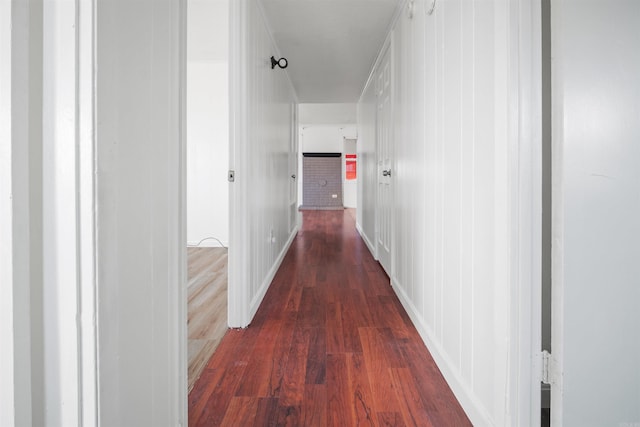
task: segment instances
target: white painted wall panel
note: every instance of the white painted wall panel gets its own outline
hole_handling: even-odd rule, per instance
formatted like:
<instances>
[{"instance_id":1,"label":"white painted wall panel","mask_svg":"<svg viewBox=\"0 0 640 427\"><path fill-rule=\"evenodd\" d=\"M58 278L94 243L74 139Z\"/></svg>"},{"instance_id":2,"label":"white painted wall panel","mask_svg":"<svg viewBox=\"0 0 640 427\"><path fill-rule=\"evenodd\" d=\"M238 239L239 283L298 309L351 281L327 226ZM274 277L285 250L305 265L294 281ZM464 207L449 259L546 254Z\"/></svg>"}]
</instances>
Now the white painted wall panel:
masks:
<instances>
[{"instance_id":1,"label":"white painted wall panel","mask_svg":"<svg viewBox=\"0 0 640 427\"><path fill-rule=\"evenodd\" d=\"M455 393L475 425L508 425L512 403L506 397L512 372L509 367L509 337L516 333L516 326L509 325L511 283L509 278L512 259L508 251L512 234L510 222L511 206L507 190L511 188L509 138L509 100L516 96L510 92L510 78L516 71L509 65L514 59L509 41L517 25L509 1L492 2L452 0L438 3L433 15L426 15L425 2L415 2L413 19L401 13L390 34L395 69L394 92L394 235L392 283ZM359 149L361 174L359 227L373 241L375 237L374 219L375 193L366 190L375 187L375 154L368 155L375 137L375 116L369 107L375 100L371 83L364 91L359 104Z\"/></svg>"},{"instance_id":2,"label":"white painted wall panel","mask_svg":"<svg viewBox=\"0 0 640 427\"><path fill-rule=\"evenodd\" d=\"M461 116L461 29L464 25L461 20L460 0L444 2L439 12L443 20L442 36L444 41L442 45L442 66L444 71L440 80L444 93L441 107L443 116L442 131L442 140L443 172L442 178L443 210L443 313L442 338L443 345L451 360L458 368L460 363L460 336L461 326L459 322L461 312L460 277L461 262L460 257L461 246L460 241L461 209L460 211L461 185L460 176L462 167L461 160L461 131L462 127Z\"/></svg>"},{"instance_id":3,"label":"white painted wall panel","mask_svg":"<svg viewBox=\"0 0 640 427\"><path fill-rule=\"evenodd\" d=\"M472 350L474 359L470 381L482 405L490 412L493 406L495 397L495 370L493 364L489 363L495 351L496 338L493 311L496 288L494 287L496 254L494 248L495 231L494 220L496 202L494 185L495 155L495 113L494 109L495 97L494 75L495 69L494 33L496 25L494 17L495 12L493 7L476 7L474 11L475 49L473 55L474 77L474 111L475 115L474 128L474 201L474 254L473 273L474 277L473 326L473 343ZM482 368L478 366L477 360L482 360Z\"/></svg>"},{"instance_id":4,"label":"white painted wall panel","mask_svg":"<svg viewBox=\"0 0 640 427\"><path fill-rule=\"evenodd\" d=\"M182 102L180 89L181 79L180 53L183 12L179 0L115 1L97 3L96 109L97 166L97 253L99 365L100 379L100 425L174 426L184 424L186 379L184 352L186 344L186 326L184 284L184 246L181 173L183 162L181 123Z\"/></svg>"},{"instance_id":5,"label":"white painted wall panel","mask_svg":"<svg viewBox=\"0 0 640 427\"><path fill-rule=\"evenodd\" d=\"M463 25L460 31L461 46L460 55L460 122L468 125L460 127L460 252L460 323L462 327L460 333L460 370L462 377L471 378L474 366L473 354L473 341L474 337L473 326L474 291L473 286L474 281L473 266L475 252L473 247L474 239L474 223L473 219L474 205L474 124L475 119L474 102L475 95L474 86L474 52L475 46L474 29L475 25ZM476 5L470 6L463 2L460 7L460 18L463 23L473 22L473 16Z\"/></svg>"}]
</instances>

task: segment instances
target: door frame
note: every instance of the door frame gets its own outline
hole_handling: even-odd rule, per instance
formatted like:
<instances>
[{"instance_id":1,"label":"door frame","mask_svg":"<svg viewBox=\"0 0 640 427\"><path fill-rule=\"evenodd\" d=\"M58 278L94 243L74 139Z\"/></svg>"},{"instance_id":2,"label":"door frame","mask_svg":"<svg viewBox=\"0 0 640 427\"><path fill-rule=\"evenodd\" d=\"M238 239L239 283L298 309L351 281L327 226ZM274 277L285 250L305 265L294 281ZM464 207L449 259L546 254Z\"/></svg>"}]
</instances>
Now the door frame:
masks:
<instances>
[{"instance_id":1,"label":"door frame","mask_svg":"<svg viewBox=\"0 0 640 427\"><path fill-rule=\"evenodd\" d=\"M394 121L395 105L395 78L396 74L394 56L394 30L392 30L386 39L376 61L372 75L373 83L376 96L375 112L376 116L375 121L375 149L376 155L375 162L376 166L375 217L375 257L380 263L380 255L381 251L379 243L380 225L380 216L381 202L379 196L379 187L380 171L378 165L379 143L379 133L378 129L379 121L378 98L377 79L380 65L387 54L389 55L390 69L390 103L391 107L390 116L392 121ZM395 227L395 194L393 190L396 175L394 157L393 153L395 148L395 132L390 132L392 141L390 158L390 166L392 171L390 187L391 199L390 213L389 214L390 230L389 269L388 274L391 281L395 270L395 246L393 242Z\"/></svg>"},{"instance_id":2,"label":"door frame","mask_svg":"<svg viewBox=\"0 0 640 427\"><path fill-rule=\"evenodd\" d=\"M229 184L229 238L228 261L228 326L232 328L246 327L250 321L250 308L247 271L243 262L248 259L250 243L248 234L249 224L247 214L249 201L247 195L249 191L246 178L249 166L246 161L249 148L247 144L247 120L248 112L246 78L247 56L245 39L247 7L246 0L231 0L229 4L229 35L230 39L229 62L229 169L235 172L234 182Z\"/></svg>"},{"instance_id":3,"label":"door frame","mask_svg":"<svg viewBox=\"0 0 640 427\"><path fill-rule=\"evenodd\" d=\"M506 11L509 15L509 38L507 44L509 91L509 116L508 134L511 171L509 194L511 201L511 253L510 324L510 334L507 400L507 421L509 425L540 425L541 409L540 387L542 364L541 356L542 318L542 263L542 73L541 40L542 34L541 3L522 0L510 3Z\"/></svg>"},{"instance_id":4,"label":"door frame","mask_svg":"<svg viewBox=\"0 0 640 427\"><path fill-rule=\"evenodd\" d=\"M288 167L289 167L292 181L290 183L289 205L290 209L289 215L289 233L293 232L294 228L298 226L298 219L297 210L299 202L298 196L299 182L301 179L299 167L299 128L298 119L299 113L297 104L291 104L291 110L292 120L290 134L292 147L291 145L292 150L289 154Z\"/></svg>"}]
</instances>

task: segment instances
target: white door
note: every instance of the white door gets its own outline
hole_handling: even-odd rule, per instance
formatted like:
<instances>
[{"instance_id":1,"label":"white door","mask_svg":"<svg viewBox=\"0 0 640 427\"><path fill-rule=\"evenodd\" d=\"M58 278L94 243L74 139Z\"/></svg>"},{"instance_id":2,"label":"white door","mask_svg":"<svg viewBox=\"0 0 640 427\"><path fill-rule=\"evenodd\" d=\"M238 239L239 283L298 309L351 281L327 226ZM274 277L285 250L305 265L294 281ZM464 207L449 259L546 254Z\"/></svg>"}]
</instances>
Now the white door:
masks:
<instances>
[{"instance_id":1,"label":"white door","mask_svg":"<svg viewBox=\"0 0 640 427\"><path fill-rule=\"evenodd\" d=\"M290 174L289 181L289 202L290 206L289 221L289 230L291 233L297 224L298 210L298 181L299 177L298 168L299 157L298 148L298 130L297 107L294 103L292 106L292 116L293 118L291 127L290 144L289 157L288 161Z\"/></svg>"},{"instance_id":2,"label":"white door","mask_svg":"<svg viewBox=\"0 0 640 427\"><path fill-rule=\"evenodd\" d=\"M611 0L607 1L552 1L553 95L553 280L552 355L558 371L552 384L552 425L640 427L640 78L640 2L633 0Z\"/></svg>"},{"instance_id":3,"label":"white door","mask_svg":"<svg viewBox=\"0 0 640 427\"><path fill-rule=\"evenodd\" d=\"M378 191L377 204L377 230L376 243L378 260L390 277L392 273L392 220L393 198L393 176L392 163L393 149L392 116L392 73L389 48L387 48L379 67L376 79L377 105L376 130L377 152Z\"/></svg>"}]
</instances>

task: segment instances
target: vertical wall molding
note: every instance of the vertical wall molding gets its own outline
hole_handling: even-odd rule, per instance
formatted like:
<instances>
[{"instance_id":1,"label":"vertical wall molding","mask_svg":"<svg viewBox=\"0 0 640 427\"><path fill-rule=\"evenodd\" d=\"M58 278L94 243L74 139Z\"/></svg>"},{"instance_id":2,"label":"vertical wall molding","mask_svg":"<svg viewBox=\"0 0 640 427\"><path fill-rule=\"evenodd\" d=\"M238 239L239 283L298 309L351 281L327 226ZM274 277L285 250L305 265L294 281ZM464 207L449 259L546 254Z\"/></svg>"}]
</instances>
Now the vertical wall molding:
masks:
<instances>
[{"instance_id":1,"label":"vertical wall molding","mask_svg":"<svg viewBox=\"0 0 640 427\"><path fill-rule=\"evenodd\" d=\"M76 24L78 57L77 62L77 100L78 122L77 128L78 148L78 212L79 216L78 233L79 273L80 361L80 394L81 398L80 425L90 427L99 425L99 392L98 329L96 264L97 260L96 231L97 196L96 189L96 152L95 123L96 117L95 94L95 17L96 9L95 0L78 2L77 20Z\"/></svg>"},{"instance_id":2,"label":"vertical wall molding","mask_svg":"<svg viewBox=\"0 0 640 427\"><path fill-rule=\"evenodd\" d=\"M80 60L78 48L80 36L92 39L91 32L82 34L79 26L79 5L75 2L44 2L43 19L43 159L49 159L43 165L43 320L44 350L44 410L46 423L73 426L80 425L82 413L82 331L77 319L81 312L82 282L80 277L81 259L79 242L82 237L80 233L80 203L84 201L79 186L79 83L78 64ZM94 251L90 251L84 260L91 264ZM83 78L89 78L92 84L91 75L83 74ZM90 103L88 113L93 114Z\"/></svg>"},{"instance_id":3,"label":"vertical wall molding","mask_svg":"<svg viewBox=\"0 0 640 427\"><path fill-rule=\"evenodd\" d=\"M2 353L18 357L14 359L16 378L3 378L2 385L18 385L12 396L4 395L0 400L14 408L0 411L2 416L12 417L12 421L2 418L0 424L17 425L65 424L90 426L97 424L97 367L96 344L94 208L93 82L93 2L45 3L33 2L3 2L1 6L9 8L1 14L10 21L3 28L12 29L13 35L7 38L12 44L7 52L8 80L10 91L1 97L9 103L3 115L14 126L0 126L11 134L2 143L12 144L10 155L1 158L10 162L1 170L11 172L11 179L1 180L10 184L9 197L13 202L1 205L13 209L12 215L31 228L21 229L14 226L7 243L21 246L20 257L7 257L14 268L21 262L20 275L2 283L14 283L21 292L1 300L23 305L16 311L6 310L17 322L3 322L19 340L20 346ZM10 95L20 93L20 102ZM3 347L12 344L3 338ZM49 161L42 162L43 154Z\"/></svg>"},{"instance_id":4,"label":"vertical wall molding","mask_svg":"<svg viewBox=\"0 0 640 427\"><path fill-rule=\"evenodd\" d=\"M230 1L230 45L229 56L230 70L229 74L230 82L229 98L230 102L230 136L229 167L237 173L235 180L230 186L230 213L229 217L230 231L228 278L228 323L230 327L240 327L248 325L248 301L246 285L248 278L244 263L248 256L247 239L248 226L246 212L248 186L246 177L241 174L247 170L246 162L247 156L246 150L247 108L246 102L247 96L247 62L246 58L247 16L248 0Z\"/></svg>"}]
</instances>

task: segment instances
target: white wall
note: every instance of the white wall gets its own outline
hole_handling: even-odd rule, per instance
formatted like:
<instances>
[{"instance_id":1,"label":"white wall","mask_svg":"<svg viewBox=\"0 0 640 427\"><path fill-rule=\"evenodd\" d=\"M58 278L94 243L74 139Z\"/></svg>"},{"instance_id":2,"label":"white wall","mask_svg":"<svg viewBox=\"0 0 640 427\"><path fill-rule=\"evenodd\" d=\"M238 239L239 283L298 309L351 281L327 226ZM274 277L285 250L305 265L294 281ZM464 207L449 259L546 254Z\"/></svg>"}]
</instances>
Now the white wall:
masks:
<instances>
[{"instance_id":1,"label":"white wall","mask_svg":"<svg viewBox=\"0 0 640 427\"><path fill-rule=\"evenodd\" d=\"M342 153L344 148L344 138L356 138L356 124L345 125L324 123L326 124L311 125L301 124L302 133L301 146L301 152L337 152Z\"/></svg>"},{"instance_id":2,"label":"white wall","mask_svg":"<svg viewBox=\"0 0 640 427\"><path fill-rule=\"evenodd\" d=\"M203 239L213 237L219 240L209 239L202 242L200 246L211 246L228 245L229 233L228 217L229 209L229 199L227 175L229 151L229 90L228 71L229 17L228 0L188 0L187 90L187 243L194 246Z\"/></svg>"},{"instance_id":3,"label":"white wall","mask_svg":"<svg viewBox=\"0 0 640 427\"><path fill-rule=\"evenodd\" d=\"M0 425L32 425L31 343L30 288L32 284L30 265L32 248L30 242L30 156L30 125L38 126L32 119L29 109L31 90L29 78L30 69L29 58L30 50L29 38L30 16L27 4L14 2L1 2L0 7L0 237L0 340Z\"/></svg>"},{"instance_id":4,"label":"white wall","mask_svg":"<svg viewBox=\"0 0 640 427\"><path fill-rule=\"evenodd\" d=\"M299 105L299 123L306 125L319 125L328 124L351 125L356 124L357 112L357 104L353 103L304 103Z\"/></svg>"},{"instance_id":5,"label":"white wall","mask_svg":"<svg viewBox=\"0 0 640 427\"><path fill-rule=\"evenodd\" d=\"M251 0L234 0L231 5L232 27L231 53L232 151L230 166L236 173L236 181L230 186L232 210L236 214L231 217L231 237L229 257L229 324L233 327L243 327L248 325L263 298L296 231L289 223L290 180L289 153L292 146L291 141L296 135L292 108L297 102L296 95L285 70L270 67L270 57L279 55L258 2Z\"/></svg>"},{"instance_id":6,"label":"white wall","mask_svg":"<svg viewBox=\"0 0 640 427\"><path fill-rule=\"evenodd\" d=\"M402 10L391 35L394 103L393 217L392 284L448 382L474 425L528 425L535 416L527 407L531 399L519 394L533 386L530 378L518 377L521 359L526 361L524 372L531 368L531 348L518 344L522 319L527 317L529 301L518 275L522 266L529 262L519 246L533 230L520 222L520 212L531 212L531 193L521 195L518 164L520 151L534 153L531 147L521 146L520 123L518 111L509 108L527 103L524 97L518 102L518 63L531 52L519 51L517 34L526 34L527 28L519 29L520 20L530 19L530 10L511 1L467 2L458 1L437 2L433 15L426 15L425 2L416 2L413 20ZM361 175L359 229L368 242L375 242L375 191L377 185L375 149L375 90L371 81L359 102L359 155ZM536 120L534 110L524 120ZM522 335L522 342L528 342L530 335ZM523 203L529 210L521 210L519 203ZM535 170L534 164L522 171ZM524 259L520 265L516 253Z\"/></svg>"},{"instance_id":7,"label":"white wall","mask_svg":"<svg viewBox=\"0 0 640 427\"><path fill-rule=\"evenodd\" d=\"M181 86L185 71L180 63L186 18L184 6L180 0L115 0L96 4L96 89L97 187L96 260L98 291L99 425L171 426L186 425L186 319L185 272L183 173L185 154L182 150L184 102Z\"/></svg>"},{"instance_id":8,"label":"white wall","mask_svg":"<svg viewBox=\"0 0 640 427\"><path fill-rule=\"evenodd\" d=\"M604 2L552 1L553 95L553 294L552 353L560 371L552 387L552 424L568 426L640 426L640 279L640 167L640 51L639 46L640 2L619 0Z\"/></svg>"},{"instance_id":9,"label":"white wall","mask_svg":"<svg viewBox=\"0 0 640 427\"><path fill-rule=\"evenodd\" d=\"M184 425L186 421L186 313L182 184L181 118L182 112L180 51L184 12L179 1L103 2L34 1L28 2L3 2L0 6L2 20L0 42L0 130L0 163L2 167L0 225L2 231L0 275L2 282L2 340L0 418L1 425Z\"/></svg>"}]
</instances>

